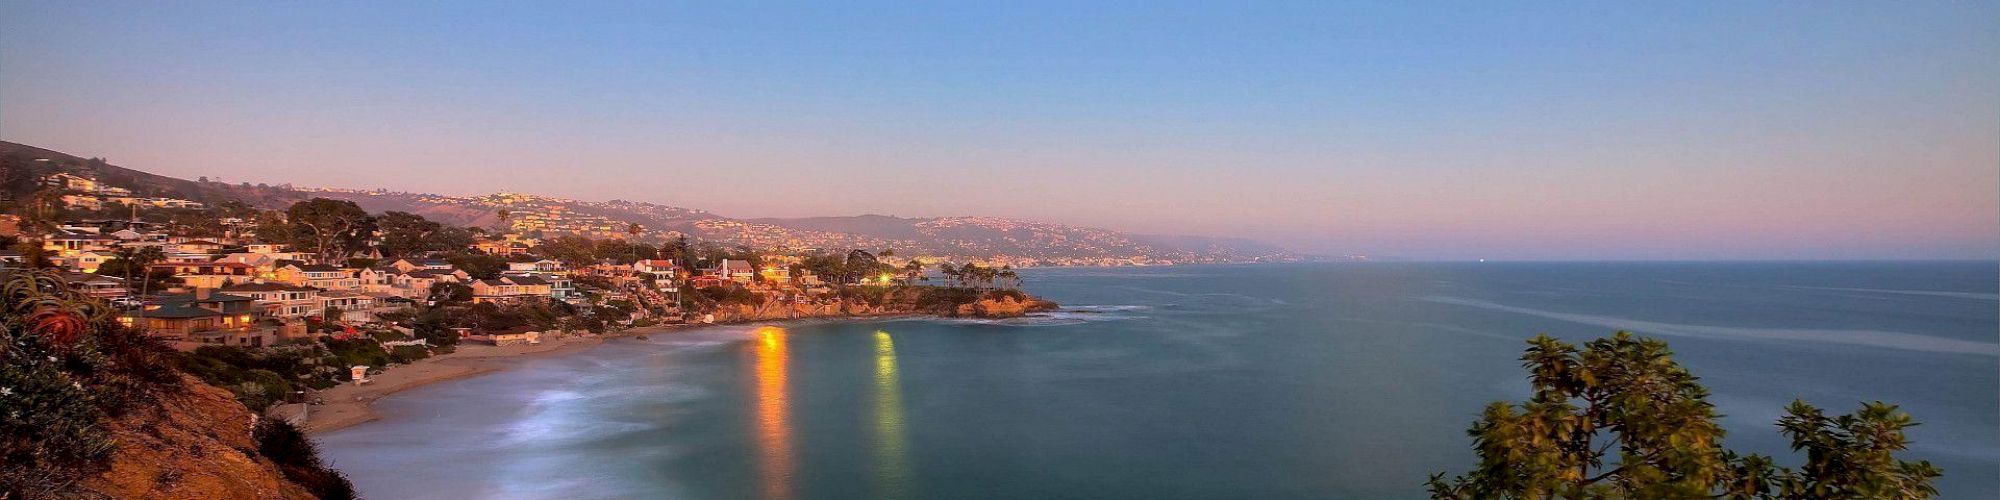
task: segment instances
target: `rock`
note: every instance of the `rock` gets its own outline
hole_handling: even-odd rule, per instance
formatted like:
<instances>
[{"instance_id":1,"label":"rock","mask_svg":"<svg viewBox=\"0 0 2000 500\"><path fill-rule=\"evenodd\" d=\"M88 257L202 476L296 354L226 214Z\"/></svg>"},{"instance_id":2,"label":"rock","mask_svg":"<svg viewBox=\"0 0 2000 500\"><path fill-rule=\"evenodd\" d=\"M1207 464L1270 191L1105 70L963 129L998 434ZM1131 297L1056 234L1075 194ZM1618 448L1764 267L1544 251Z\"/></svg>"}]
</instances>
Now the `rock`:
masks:
<instances>
[{"instance_id":1,"label":"rock","mask_svg":"<svg viewBox=\"0 0 2000 500\"><path fill-rule=\"evenodd\" d=\"M286 479L275 464L258 455L252 434L253 414L225 390L202 383L192 377L183 377L187 391L163 396L161 401L105 422L116 443L109 470L78 485L81 491L112 498L309 499L314 496L302 487Z\"/></svg>"},{"instance_id":2,"label":"rock","mask_svg":"<svg viewBox=\"0 0 2000 500\"><path fill-rule=\"evenodd\" d=\"M1053 302L1031 297L1026 300L1017 300L1012 297L1004 296L997 299L988 297L969 304L960 305L956 311L957 315L982 318L1006 318L1023 316L1035 312L1043 312L1058 309L1058 305Z\"/></svg>"}]
</instances>

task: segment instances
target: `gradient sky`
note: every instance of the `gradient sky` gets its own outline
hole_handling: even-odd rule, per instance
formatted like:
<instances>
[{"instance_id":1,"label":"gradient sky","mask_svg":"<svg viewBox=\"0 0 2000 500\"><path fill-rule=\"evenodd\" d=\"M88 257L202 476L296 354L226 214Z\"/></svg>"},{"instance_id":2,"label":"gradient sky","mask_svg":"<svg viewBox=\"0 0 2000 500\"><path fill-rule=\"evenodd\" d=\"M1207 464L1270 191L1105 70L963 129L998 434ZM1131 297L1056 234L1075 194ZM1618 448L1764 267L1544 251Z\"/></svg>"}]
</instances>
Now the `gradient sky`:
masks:
<instances>
[{"instance_id":1,"label":"gradient sky","mask_svg":"<svg viewBox=\"0 0 2000 500\"><path fill-rule=\"evenodd\" d=\"M1307 251L1435 259L1708 259L1993 258L2000 255L2000 2L1700 2L1535 4L1139 2L1082 7L1064 1L942 5L506 5L489 2L154 2L120 3L0 1L0 137L179 177L468 194L506 190L580 198L645 200L743 217L865 214L1009 216L1144 232L1255 237Z\"/></svg>"}]
</instances>

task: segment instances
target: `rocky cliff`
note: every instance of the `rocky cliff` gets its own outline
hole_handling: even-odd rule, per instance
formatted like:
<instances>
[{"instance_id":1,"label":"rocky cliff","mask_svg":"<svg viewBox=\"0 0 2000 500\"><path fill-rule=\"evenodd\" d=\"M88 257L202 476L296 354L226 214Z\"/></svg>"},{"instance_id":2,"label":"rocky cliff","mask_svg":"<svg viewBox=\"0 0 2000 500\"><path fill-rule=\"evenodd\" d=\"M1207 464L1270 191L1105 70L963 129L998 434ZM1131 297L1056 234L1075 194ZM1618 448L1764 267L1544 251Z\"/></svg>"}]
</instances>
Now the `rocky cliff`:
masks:
<instances>
[{"instance_id":1,"label":"rocky cliff","mask_svg":"<svg viewBox=\"0 0 2000 500\"><path fill-rule=\"evenodd\" d=\"M769 302L751 305L719 305L714 313L716 322L764 321L792 319L854 317L919 314L955 317L1003 318L1059 309L1057 303L1015 292L965 292L970 296L942 298L935 295L926 296L930 291L907 289L885 294L875 301L841 300L828 303L797 303Z\"/></svg>"},{"instance_id":2,"label":"rocky cliff","mask_svg":"<svg viewBox=\"0 0 2000 500\"><path fill-rule=\"evenodd\" d=\"M253 433L256 417L227 391L185 376L187 391L163 396L157 404L105 421L117 445L107 471L80 484L78 490L84 497L182 499L309 499L315 496L299 485L288 480L275 463L261 455Z\"/></svg>"},{"instance_id":3,"label":"rocky cliff","mask_svg":"<svg viewBox=\"0 0 2000 500\"><path fill-rule=\"evenodd\" d=\"M1017 317L1036 312L1052 311L1058 309L1058 305L1054 302L1032 297L1020 301L1013 297L1002 296L997 298L984 298L972 303L959 305L953 311L953 315L966 317L997 318Z\"/></svg>"}]
</instances>

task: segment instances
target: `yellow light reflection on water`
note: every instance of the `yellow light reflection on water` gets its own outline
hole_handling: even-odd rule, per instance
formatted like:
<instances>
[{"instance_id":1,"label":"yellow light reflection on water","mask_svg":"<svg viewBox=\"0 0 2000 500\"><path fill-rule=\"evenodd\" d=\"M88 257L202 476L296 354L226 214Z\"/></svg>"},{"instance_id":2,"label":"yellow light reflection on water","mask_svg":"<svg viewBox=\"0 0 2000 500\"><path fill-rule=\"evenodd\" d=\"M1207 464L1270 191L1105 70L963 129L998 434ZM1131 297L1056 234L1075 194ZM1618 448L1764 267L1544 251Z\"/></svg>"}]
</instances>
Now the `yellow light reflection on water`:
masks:
<instances>
[{"instance_id":1,"label":"yellow light reflection on water","mask_svg":"<svg viewBox=\"0 0 2000 500\"><path fill-rule=\"evenodd\" d=\"M754 373L757 403L756 412L758 439L761 455L760 465L764 498L779 500L791 498L794 464L789 417L788 373L785 329L767 326L756 329L753 333L756 338Z\"/></svg>"},{"instance_id":2,"label":"yellow light reflection on water","mask_svg":"<svg viewBox=\"0 0 2000 500\"><path fill-rule=\"evenodd\" d=\"M875 451L877 486L877 498L900 498L906 495L909 476L909 464L906 447L906 433L904 423L904 407L901 401L899 373L893 340L887 331L876 331L875 335L876 351L875 391L876 401Z\"/></svg>"}]
</instances>

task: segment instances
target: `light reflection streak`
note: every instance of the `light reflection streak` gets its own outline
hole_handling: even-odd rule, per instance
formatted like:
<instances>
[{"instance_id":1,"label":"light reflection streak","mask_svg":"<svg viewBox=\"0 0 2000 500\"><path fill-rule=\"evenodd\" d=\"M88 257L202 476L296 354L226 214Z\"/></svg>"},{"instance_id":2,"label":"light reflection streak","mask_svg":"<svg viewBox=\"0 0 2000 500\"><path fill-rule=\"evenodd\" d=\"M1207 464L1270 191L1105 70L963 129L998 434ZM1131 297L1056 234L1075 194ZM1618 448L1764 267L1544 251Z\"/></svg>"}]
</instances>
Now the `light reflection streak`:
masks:
<instances>
[{"instance_id":1,"label":"light reflection streak","mask_svg":"<svg viewBox=\"0 0 2000 500\"><path fill-rule=\"evenodd\" d=\"M787 384L788 356L786 349L786 332L782 328L766 326L753 331L756 338L755 354L756 412L758 441L761 452L761 473L764 499L783 500L792 498L792 481L795 466L789 417L789 397Z\"/></svg>"},{"instance_id":2,"label":"light reflection streak","mask_svg":"<svg viewBox=\"0 0 2000 500\"><path fill-rule=\"evenodd\" d=\"M876 464L877 498L906 498L910 471L906 445L906 434L898 368L893 340L887 331L876 331L875 335L876 365L875 377L876 417L874 450Z\"/></svg>"}]
</instances>

